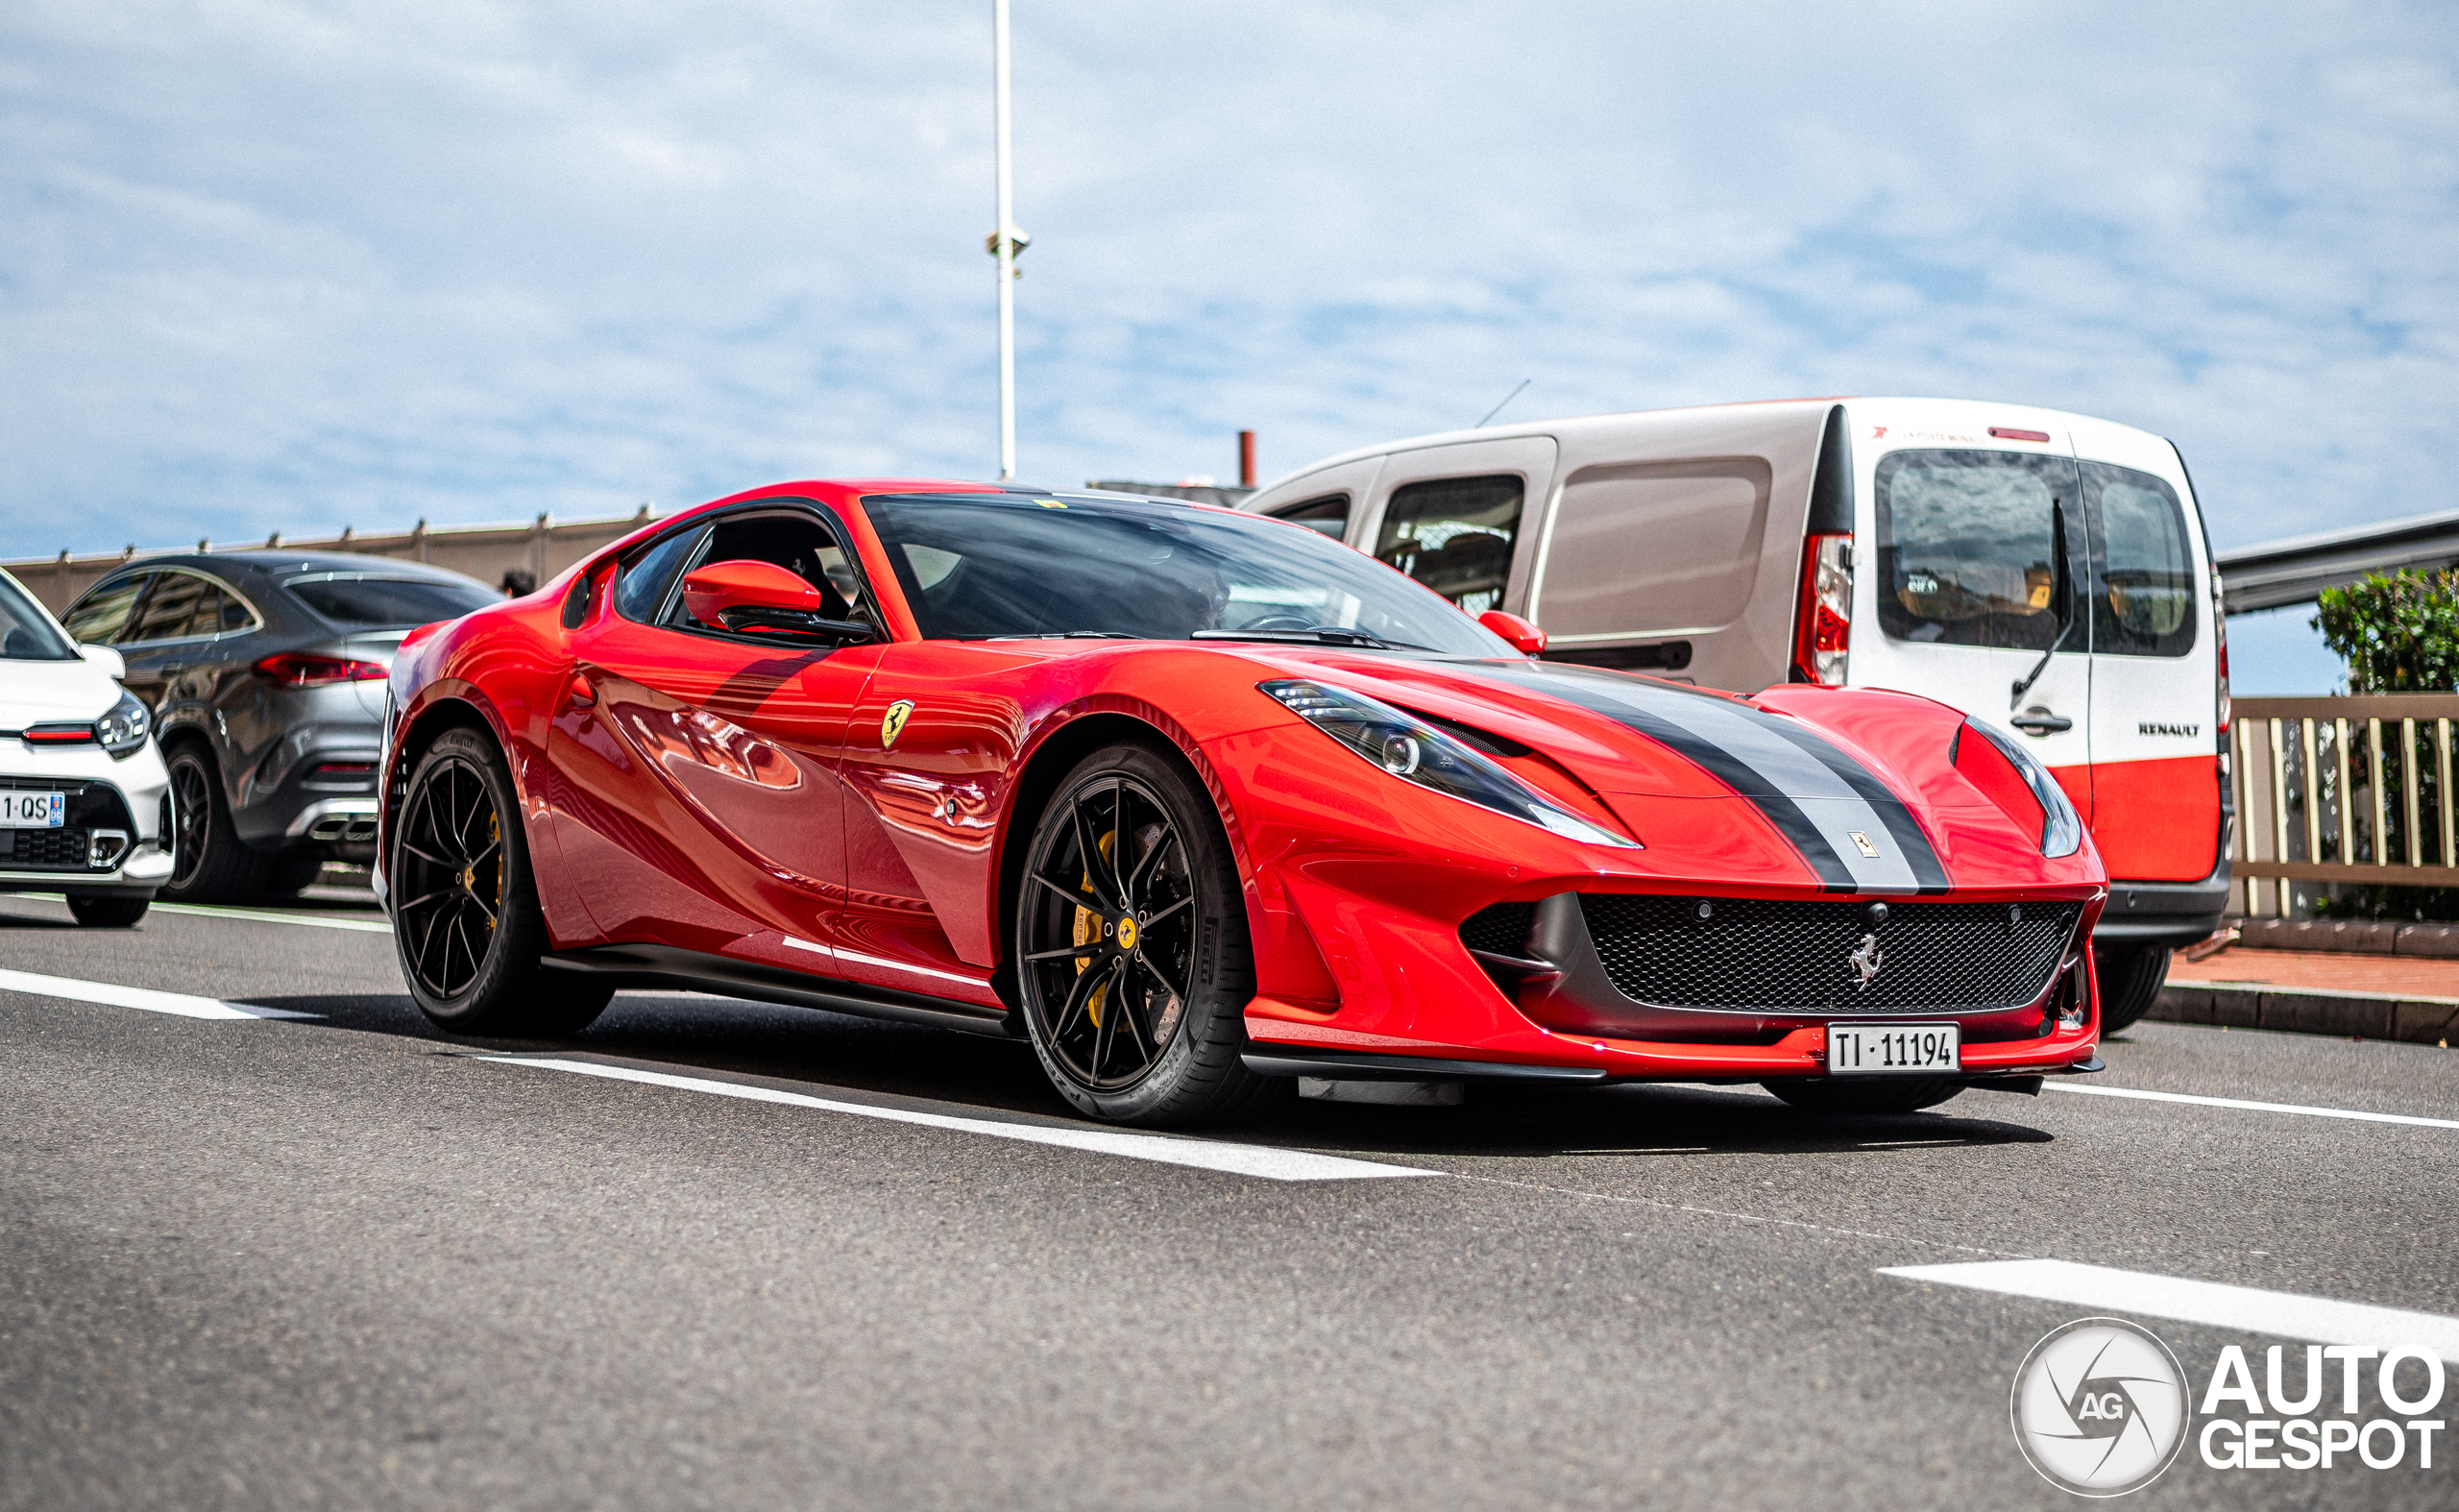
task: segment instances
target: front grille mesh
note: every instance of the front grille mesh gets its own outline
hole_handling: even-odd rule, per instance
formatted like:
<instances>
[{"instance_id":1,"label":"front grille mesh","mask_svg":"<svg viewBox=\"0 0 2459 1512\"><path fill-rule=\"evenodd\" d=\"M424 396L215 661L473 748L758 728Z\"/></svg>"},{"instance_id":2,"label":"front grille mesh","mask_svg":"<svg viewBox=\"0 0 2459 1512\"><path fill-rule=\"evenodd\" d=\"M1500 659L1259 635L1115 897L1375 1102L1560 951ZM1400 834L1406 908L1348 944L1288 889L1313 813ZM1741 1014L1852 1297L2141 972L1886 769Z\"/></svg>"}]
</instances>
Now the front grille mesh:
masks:
<instances>
[{"instance_id":1,"label":"front grille mesh","mask_svg":"<svg viewBox=\"0 0 2459 1512\"><path fill-rule=\"evenodd\" d=\"M85 828L66 827L58 828L0 830L0 869L88 869L90 834Z\"/></svg>"},{"instance_id":2,"label":"front grille mesh","mask_svg":"<svg viewBox=\"0 0 2459 1512\"><path fill-rule=\"evenodd\" d=\"M1586 921L1609 978L1623 994L1642 1003L1687 1009L1834 1013L1967 1012L2029 1005L2047 989L2082 909L2077 903L2024 904L2012 919L2009 904L1890 902L1887 920L1874 928L1866 921L1867 901L1789 901L1716 898L1708 920L1695 917L1700 899L1629 894L1580 894ZM1849 958L1874 934L1884 964L1864 988Z\"/></svg>"},{"instance_id":3,"label":"front grille mesh","mask_svg":"<svg viewBox=\"0 0 2459 1512\"><path fill-rule=\"evenodd\" d=\"M1525 959L1528 955L1528 939L1536 906L1533 902L1495 904L1473 915L1461 924L1459 932L1463 942L1471 949L1506 957Z\"/></svg>"}]
</instances>

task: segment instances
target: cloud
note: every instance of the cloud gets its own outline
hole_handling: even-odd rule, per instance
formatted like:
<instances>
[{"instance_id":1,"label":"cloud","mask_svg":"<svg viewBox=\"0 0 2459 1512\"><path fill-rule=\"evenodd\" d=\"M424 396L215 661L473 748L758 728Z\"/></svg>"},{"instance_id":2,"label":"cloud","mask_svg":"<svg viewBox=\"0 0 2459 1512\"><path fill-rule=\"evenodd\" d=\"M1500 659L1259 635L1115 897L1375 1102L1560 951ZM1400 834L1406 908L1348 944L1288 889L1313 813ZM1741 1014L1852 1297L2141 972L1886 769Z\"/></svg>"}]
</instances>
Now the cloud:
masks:
<instances>
[{"instance_id":1,"label":"cloud","mask_svg":"<svg viewBox=\"0 0 2459 1512\"><path fill-rule=\"evenodd\" d=\"M1191 4L1144 10L1035 0L1017 15L1018 217L1036 238L1018 289L1024 473L1044 481L1231 472L1230 431L1258 427L1268 472L1369 441L1468 425L1525 377L1512 418L1809 393L1936 393L2047 403L2146 426L2180 442L2225 544L2440 506L2459 389L2459 95L2452 12L2427 6L2105 7ZM879 8L806 0L720 3L21 4L0 15L0 499L13 554L437 521L626 512L791 476L891 472L985 476L994 464L986 17L974 0Z\"/></svg>"}]
</instances>

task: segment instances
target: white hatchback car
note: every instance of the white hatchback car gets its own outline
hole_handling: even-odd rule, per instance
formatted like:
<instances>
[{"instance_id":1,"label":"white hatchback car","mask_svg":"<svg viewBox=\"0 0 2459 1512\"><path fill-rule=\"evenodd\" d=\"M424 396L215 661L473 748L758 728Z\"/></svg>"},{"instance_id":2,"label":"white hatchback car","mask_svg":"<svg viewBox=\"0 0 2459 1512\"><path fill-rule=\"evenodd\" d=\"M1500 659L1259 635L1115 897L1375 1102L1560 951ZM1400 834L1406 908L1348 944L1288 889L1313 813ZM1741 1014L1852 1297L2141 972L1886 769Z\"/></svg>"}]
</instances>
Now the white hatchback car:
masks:
<instances>
[{"instance_id":1,"label":"white hatchback car","mask_svg":"<svg viewBox=\"0 0 2459 1512\"><path fill-rule=\"evenodd\" d=\"M63 892L76 920L87 926L126 928L139 921L173 866L169 783L146 708L115 680L125 671L119 652L105 646L77 647L53 617L8 573L0 571L0 890Z\"/></svg>"}]
</instances>

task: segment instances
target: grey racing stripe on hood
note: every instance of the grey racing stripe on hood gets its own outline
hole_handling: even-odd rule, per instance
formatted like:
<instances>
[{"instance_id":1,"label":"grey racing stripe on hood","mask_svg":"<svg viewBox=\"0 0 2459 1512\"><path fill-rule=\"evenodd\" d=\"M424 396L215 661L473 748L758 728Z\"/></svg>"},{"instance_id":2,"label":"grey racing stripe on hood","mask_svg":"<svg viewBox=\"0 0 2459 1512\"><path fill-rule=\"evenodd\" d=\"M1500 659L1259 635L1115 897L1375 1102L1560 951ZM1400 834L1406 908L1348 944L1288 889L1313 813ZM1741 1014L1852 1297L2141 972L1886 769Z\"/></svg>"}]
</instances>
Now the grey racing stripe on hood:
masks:
<instances>
[{"instance_id":1,"label":"grey racing stripe on hood","mask_svg":"<svg viewBox=\"0 0 2459 1512\"><path fill-rule=\"evenodd\" d=\"M1872 771L1802 722L1722 697L1558 664L1450 663L1460 671L1576 704L1659 741L1723 781L1751 803L1792 843L1829 890L1900 893L1947 891L1948 876L1916 818ZM1880 854L1868 857L1853 837L1859 834Z\"/></svg>"}]
</instances>

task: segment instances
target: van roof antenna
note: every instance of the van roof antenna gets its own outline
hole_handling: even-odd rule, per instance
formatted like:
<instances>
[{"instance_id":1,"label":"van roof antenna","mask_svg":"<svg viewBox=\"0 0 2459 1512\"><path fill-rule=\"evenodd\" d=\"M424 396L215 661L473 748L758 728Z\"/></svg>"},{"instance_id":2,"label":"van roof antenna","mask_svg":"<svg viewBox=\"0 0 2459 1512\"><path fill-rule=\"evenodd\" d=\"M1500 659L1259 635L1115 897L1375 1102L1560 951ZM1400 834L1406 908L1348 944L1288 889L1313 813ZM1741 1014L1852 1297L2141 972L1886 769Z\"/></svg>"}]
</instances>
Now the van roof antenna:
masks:
<instances>
[{"instance_id":1,"label":"van roof antenna","mask_svg":"<svg viewBox=\"0 0 2459 1512\"><path fill-rule=\"evenodd\" d=\"M1509 394L1471 428L1481 428L1490 422L1515 398L1529 385L1530 379L1524 378Z\"/></svg>"}]
</instances>

